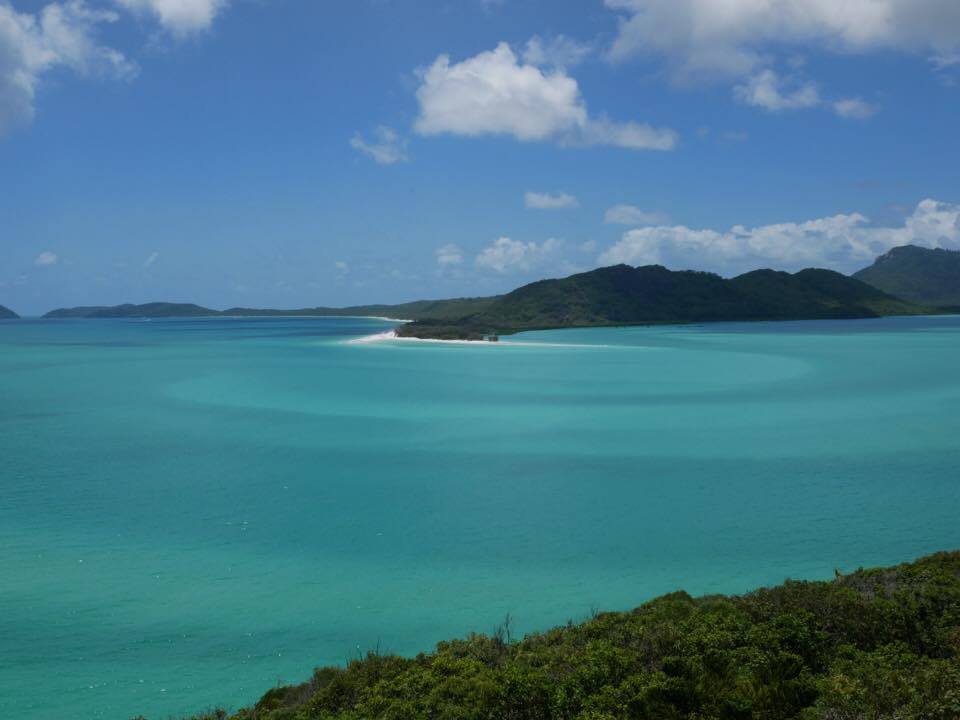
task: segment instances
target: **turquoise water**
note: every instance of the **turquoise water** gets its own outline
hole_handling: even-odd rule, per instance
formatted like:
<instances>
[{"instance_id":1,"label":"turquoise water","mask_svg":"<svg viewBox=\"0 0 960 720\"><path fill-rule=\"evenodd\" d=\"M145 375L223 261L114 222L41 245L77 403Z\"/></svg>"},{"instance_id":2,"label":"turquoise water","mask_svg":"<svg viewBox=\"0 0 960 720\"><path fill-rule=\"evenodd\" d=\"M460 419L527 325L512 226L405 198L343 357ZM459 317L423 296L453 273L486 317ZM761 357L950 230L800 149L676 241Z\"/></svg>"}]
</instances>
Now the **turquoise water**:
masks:
<instances>
[{"instance_id":1,"label":"turquoise water","mask_svg":"<svg viewBox=\"0 0 960 720\"><path fill-rule=\"evenodd\" d=\"M370 648L412 654L443 638L493 628L509 612L522 632L588 616L591 608L624 609L680 586L694 593L737 592L792 577L827 578L838 568L899 562L939 549L960 547L960 372L960 317L559 331L516 336L529 345L344 344L344 339L384 331L388 324L362 318L156 321L25 321L0 323L0 715L21 718L160 718L217 704L238 707L277 682L302 681L317 664L342 662Z\"/></svg>"}]
</instances>

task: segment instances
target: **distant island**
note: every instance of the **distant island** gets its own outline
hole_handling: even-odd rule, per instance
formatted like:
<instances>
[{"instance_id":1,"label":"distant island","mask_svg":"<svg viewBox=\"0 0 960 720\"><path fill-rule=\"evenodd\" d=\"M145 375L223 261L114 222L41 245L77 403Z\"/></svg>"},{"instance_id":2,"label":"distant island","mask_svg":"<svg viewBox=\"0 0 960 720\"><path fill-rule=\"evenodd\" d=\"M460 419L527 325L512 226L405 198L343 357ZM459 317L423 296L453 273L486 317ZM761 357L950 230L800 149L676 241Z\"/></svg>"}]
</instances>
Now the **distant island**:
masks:
<instances>
[{"instance_id":1,"label":"distant island","mask_svg":"<svg viewBox=\"0 0 960 720\"><path fill-rule=\"evenodd\" d=\"M353 316L386 317L408 320L425 317L442 318L458 318L465 315L482 311L499 297L465 298L445 300L424 300L392 305L381 304L346 307L342 308L324 307L293 309L261 309L236 307L221 311L193 304L160 302L143 304L125 304L113 306L85 306L56 309L45 314L43 318L167 318L190 317L349 317Z\"/></svg>"},{"instance_id":2,"label":"distant island","mask_svg":"<svg viewBox=\"0 0 960 720\"><path fill-rule=\"evenodd\" d=\"M628 612L597 613L589 620L516 639L511 635L509 618L491 634L440 642L434 652L406 658L371 652L344 667L320 667L305 684L270 689L255 706L232 715L232 720L326 720L463 718L704 720L710 718L949 720L960 714L960 552L949 552L890 568L858 571L827 582L790 582L741 596L692 597L682 591L666 595ZM229 714L215 710L192 720L223 720Z\"/></svg>"},{"instance_id":3,"label":"distant island","mask_svg":"<svg viewBox=\"0 0 960 720\"><path fill-rule=\"evenodd\" d=\"M84 306L54 310L43 315L44 318L164 318L187 317L202 317L219 314L218 312L194 304L158 302L138 305L132 304L125 304L114 306Z\"/></svg>"},{"instance_id":4,"label":"distant island","mask_svg":"<svg viewBox=\"0 0 960 720\"><path fill-rule=\"evenodd\" d=\"M16 319L20 317L7 307L0 305L0 319Z\"/></svg>"},{"instance_id":5,"label":"distant island","mask_svg":"<svg viewBox=\"0 0 960 720\"><path fill-rule=\"evenodd\" d=\"M830 270L808 269L793 274L769 270L756 270L728 280L710 272L672 271L658 265L638 267L620 265L598 269L557 280L545 280L526 285L499 298L479 312L456 319L424 318L397 329L403 337L450 339L475 339L527 330L579 327L731 321L871 318L892 315L922 314L928 310L918 305L903 301L863 282Z\"/></svg>"},{"instance_id":6,"label":"distant island","mask_svg":"<svg viewBox=\"0 0 960 720\"><path fill-rule=\"evenodd\" d=\"M960 308L960 252L942 249L931 249L908 245L894 248L877 258L873 265L854 274L853 277L907 301L929 306L956 309Z\"/></svg>"},{"instance_id":7,"label":"distant island","mask_svg":"<svg viewBox=\"0 0 960 720\"><path fill-rule=\"evenodd\" d=\"M852 277L824 269L807 269L792 274L763 268L729 279L708 272L674 271L658 265L635 267L620 265L601 268L563 278L533 282L504 295L344 307L320 307L286 310L278 309L232 308L220 311L192 304L158 302L149 304L63 308L46 313L46 318L128 318L373 316L413 321L396 329L400 337L473 340L537 329L726 321L848 319L954 311L960 309L960 252L905 246L892 249Z\"/></svg>"}]
</instances>

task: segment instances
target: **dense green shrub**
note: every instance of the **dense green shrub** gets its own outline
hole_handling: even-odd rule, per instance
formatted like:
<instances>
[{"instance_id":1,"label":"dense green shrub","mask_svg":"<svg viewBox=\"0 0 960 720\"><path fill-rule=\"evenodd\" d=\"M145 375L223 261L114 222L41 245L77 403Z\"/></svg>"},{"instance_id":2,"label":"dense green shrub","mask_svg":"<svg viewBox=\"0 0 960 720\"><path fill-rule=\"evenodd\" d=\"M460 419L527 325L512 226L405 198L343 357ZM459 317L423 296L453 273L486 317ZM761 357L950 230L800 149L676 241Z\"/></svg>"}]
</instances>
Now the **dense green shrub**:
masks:
<instances>
[{"instance_id":1,"label":"dense green shrub","mask_svg":"<svg viewBox=\"0 0 960 720\"><path fill-rule=\"evenodd\" d=\"M675 720L956 720L960 717L960 552L942 553L891 569L862 571L827 582L791 582L738 597L711 596L697 599L677 592L649 602L630 612L602 613L581 624L560 627L513 642L503 627L490 636L476 635L439 644L434 652L407 659L373 653L342 668L319 668L307 684L270 690L254 707L236 713L235 720Z\"/></svg>"}]
</instances>

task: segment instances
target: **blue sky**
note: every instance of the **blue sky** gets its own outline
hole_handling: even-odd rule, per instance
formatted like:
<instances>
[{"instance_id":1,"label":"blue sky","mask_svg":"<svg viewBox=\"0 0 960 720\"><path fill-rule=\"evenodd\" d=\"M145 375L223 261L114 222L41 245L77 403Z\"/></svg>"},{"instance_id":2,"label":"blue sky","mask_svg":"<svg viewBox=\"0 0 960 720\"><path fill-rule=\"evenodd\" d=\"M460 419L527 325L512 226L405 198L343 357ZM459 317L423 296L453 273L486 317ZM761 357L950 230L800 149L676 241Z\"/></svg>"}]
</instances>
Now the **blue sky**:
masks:
<instances>
[{"instance_id":1,"label":"blue sky","mask_svg":"<svg viewBox=\"0 0 960 720\"><path fill-rule=\"evenodd\" d=\"M904 243L960 248L960 4L953 0L549 0L349 0L0 0L0 303L33 315L57 306L162 300L198 302L213 307L339 305L501 292L533 279L619 262L712 270L728 276L761 265L794 271L813 264L853 272L890 247Z\"/></svg>"}]
</instances>

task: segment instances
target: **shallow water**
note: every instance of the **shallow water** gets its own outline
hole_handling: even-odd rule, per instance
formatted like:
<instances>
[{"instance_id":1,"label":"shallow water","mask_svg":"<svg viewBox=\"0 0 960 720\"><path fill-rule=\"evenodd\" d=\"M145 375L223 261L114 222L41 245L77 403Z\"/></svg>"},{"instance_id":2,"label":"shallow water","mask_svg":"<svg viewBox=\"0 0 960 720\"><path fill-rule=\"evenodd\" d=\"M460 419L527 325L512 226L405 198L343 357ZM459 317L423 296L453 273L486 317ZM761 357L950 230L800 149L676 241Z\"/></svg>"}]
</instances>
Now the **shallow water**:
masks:
<instances>
[{"instance_id":1,"label":"shallow water","mask_svg":"<svg viewBox=\"0 0 960 720\"><path fill-rule=\"evenodd\" d=\"M161 718L218 704L238 707L279 681L300 681L317 665L342 662L370 648L412 654L443 638L492 629L509 612L521 632L587 616L592 608L624 609L681 586L693 593L738 592L791 577L827 578L838 568L894 563L960 545L960 373L960 317L554 331L519 335L525 345L345 344L344 340L383 331L391 325L364 319L212 319L165 321L0 321L0 716L24 718Z\"/></svg>"}]
</instances>

